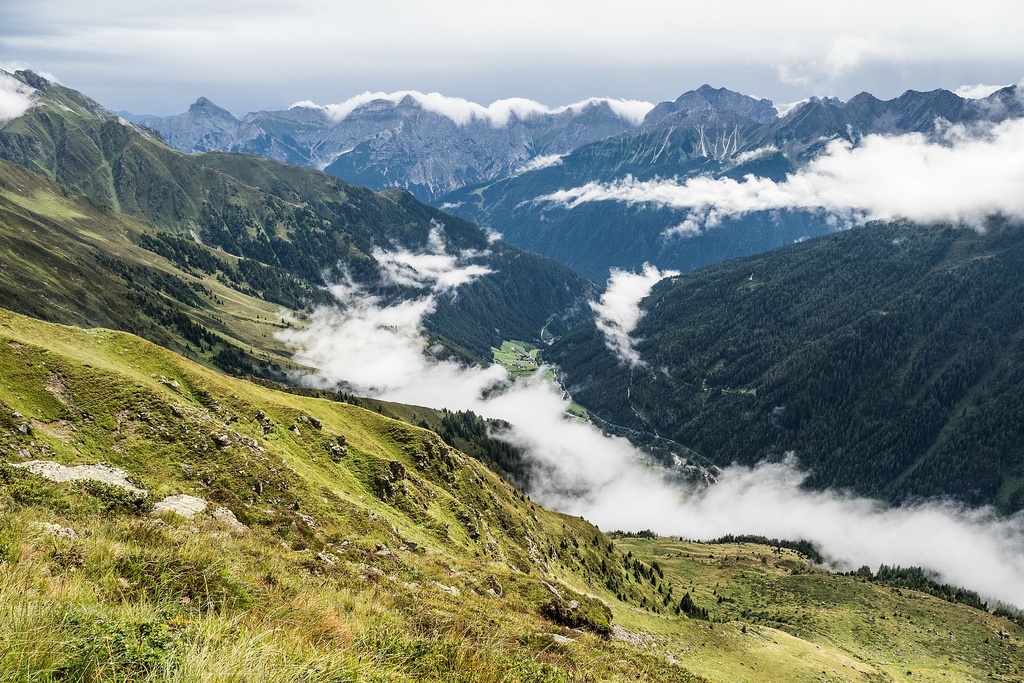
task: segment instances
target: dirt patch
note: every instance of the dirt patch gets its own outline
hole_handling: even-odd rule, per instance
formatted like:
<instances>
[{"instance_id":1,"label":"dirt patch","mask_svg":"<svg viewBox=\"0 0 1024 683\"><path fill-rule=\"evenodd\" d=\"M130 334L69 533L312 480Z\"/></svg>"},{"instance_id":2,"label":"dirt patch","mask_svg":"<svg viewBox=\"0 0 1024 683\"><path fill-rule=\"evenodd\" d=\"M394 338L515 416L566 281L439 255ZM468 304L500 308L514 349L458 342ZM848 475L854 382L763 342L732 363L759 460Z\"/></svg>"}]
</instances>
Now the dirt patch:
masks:
<instances>
[{"instance_id":1,"label":"dirt patch","mask_svg":"<svg viewBox=\"0 0 1024 683\"><path fill-rule=\"evenodd\" d=\"M71 441L74 430L73 425L64 419L46 423L33 419L31 422L33 430L37 431L60 441L67 443Z\"/></svg>"},{"instance_id":2,"label":"dirt patch","mask_svg":"<svg viewBox=\"0 0 1024 683\"><path fill-rule=\"evenodd\" d=\"M74 408L74 402L68 391L66 380L62 374L58 372L52 372L47 378L44 387L47 391L54 395L60 403L70 408Z\"/></svg>"}]
</instances>

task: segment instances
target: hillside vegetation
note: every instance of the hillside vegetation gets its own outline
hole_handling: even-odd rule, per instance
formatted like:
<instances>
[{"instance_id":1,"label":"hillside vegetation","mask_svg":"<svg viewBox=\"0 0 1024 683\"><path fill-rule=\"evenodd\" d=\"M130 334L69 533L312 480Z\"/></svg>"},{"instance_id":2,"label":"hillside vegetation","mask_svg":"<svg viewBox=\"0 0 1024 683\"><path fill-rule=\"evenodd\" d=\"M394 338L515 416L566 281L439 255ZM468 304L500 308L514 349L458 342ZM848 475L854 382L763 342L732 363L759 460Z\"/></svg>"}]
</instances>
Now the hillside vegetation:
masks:
<instances>
[{"instance_id":1,"label":"hillside vegetation","mask_svg":"<svg viewBox=\"0 0 1024 683\"><path fill-rule=\"evenodd\" d=\"M782 459L792 453L809 473L809 486L842 488L895 502L919 497L948 496L973 504L994 503L1008 511L1024 508L1024 425L1018 417L1024 408L1024 231L1017 226L992 225L985 235L966 229L877 224L708 268L660 283L642 304L645 313L634 333L644 367L630 368L617 360L593 325L576 330L544 353L567 374L567 387L588 410L613 424L674 440L720 465Z\"/></svg>"},{"instance_id":2,"label":"hillside vegetation","mask_svg":"<svg viewBox=\"0 0 1024 683\"><path fill-rule=\"evenodd\" d=\"M125 333L60 327L4 312L0 314L0 647L0 681L242 680L317 681L822 680L890 680L913 646L912 664L959 680L1006 679L1018 671L1021 630L1007 621L963 605L810 570L804 557L753 546L699 546L660 540L611 539L581 519L549 512L428 431L343 403L285 393L221 375ZM106 464L127 474L130 488L87 481L55 482L33 473L41 461L71 466ZM863 590L879 614L912 614L914 629L893 617L897 648L857 628L832 631L830 625L858 619ZM153 507L184 493L207 504L191 518ZM727 609L712 599L716 592L734 596ZM806 628L787 614L807 615L817 626ZM958 638L958 649L947 651L946 630ZM796 582L813 588L764 591Z\"/></svg>"}]
</instances>

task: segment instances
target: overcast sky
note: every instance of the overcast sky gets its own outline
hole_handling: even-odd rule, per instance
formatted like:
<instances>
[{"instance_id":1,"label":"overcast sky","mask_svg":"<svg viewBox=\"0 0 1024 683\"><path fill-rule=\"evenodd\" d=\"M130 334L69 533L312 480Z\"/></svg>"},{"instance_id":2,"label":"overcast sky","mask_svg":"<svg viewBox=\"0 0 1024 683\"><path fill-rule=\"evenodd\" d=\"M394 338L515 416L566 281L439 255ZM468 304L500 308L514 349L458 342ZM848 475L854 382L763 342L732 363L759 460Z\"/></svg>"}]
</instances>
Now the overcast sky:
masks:
<instances>
[{"instance_id":1,"label":"overcast sky","mask_svg":"<svg viewBox=\"0 0 1024 683\"><path fill-rule=\"evenodd\" d=\"M765 1L599 0L378 0L374 2L339 0L101 0L1 0L0 5L0 65L48 72L114 110L161 114L182 112L201 94L237 114L260 109L280 109L302 99L331 104L365 91L437 91L483 103L506 97L528 97L553 106L595 96L664 101L706 82L785 103L814 94L848 98L864 89L887 99L907 90L956 89L964 84L1014 84L1024 79L1024 6L1019 0L838 2L783 0Z\"/></svg>"}]
</instances>

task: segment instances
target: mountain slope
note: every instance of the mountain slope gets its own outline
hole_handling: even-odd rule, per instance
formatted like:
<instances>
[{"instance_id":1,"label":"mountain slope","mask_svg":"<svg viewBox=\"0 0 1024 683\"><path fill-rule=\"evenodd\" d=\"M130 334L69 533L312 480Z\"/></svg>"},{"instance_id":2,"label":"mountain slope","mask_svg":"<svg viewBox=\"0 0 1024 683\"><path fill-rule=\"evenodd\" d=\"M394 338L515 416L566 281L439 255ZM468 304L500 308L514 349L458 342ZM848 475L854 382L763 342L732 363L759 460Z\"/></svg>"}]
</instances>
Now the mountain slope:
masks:
<instances>
[{"instance_id":1,"label":"mountain slope","mask_svg":"<svg viewBox=\"0 0 1024 683\"><path fill-rule=\"evenodd\" d=\"M539 339L542 327L557 320L589 291L589 284L560 265L524 254L504 244L493 245L478 227L416 202L409 194L396 190L377 194L318 172L247 155L210 154L193 157L173 151L74 91L19 72L19 76L37 84L38 97L32 109L0 128L0 157L30 168L117 211L146 220L176 236L203 242L283 270L315 287L350 277L366 287L385 287L373 252L403 249L419 252L430 248L431 231L440 230L445 252L455 255L473 252L474 258L494 272L461 291L458 298L442 297L432 326L435 332L481 355L504 338Z\"/></svg>"},{"instance_id":2,"label":"mountain slope","mask_svg":"<svg viewBox=\"0 0 1024 683\"><path fill-rule=\"evenodd\" d=\"M994 224L986 235L948 228L891 224L870 226L708 268L660 283L643 303L644 314L633 335L645 366L632 368L618 362L593 324L572 332L544 353L566 373L566 386L589 411L608 422L672 439L721 465L782 459L791 453L810 474L808 485L844 489L895 502L921 497L948 496L973 505L994 503L1007 512L1024 508L1023 432L1015 415L1024 405L1024 345L1024 293L1019 275L1024 267L1024 229Z\"/></svg>"},{"instance_id":3,"label":"mountain slope","mask_svg":"<svg viewBox=\"0 0 1024 683\"><path fill-rule=\"evenodd\" d=\"M88 327L103 326L133 332L188 356L232 372L270 374L289 364L289 350L275 339L283 307L294 310L332 300L328 294L293 277L282 270L249 259L239 258L156 231L151 225L110 210L18 166L0 160L0 236L5 247L0 259L0 301L10 309L45 320Z\"/></svg>"}]
</instances>

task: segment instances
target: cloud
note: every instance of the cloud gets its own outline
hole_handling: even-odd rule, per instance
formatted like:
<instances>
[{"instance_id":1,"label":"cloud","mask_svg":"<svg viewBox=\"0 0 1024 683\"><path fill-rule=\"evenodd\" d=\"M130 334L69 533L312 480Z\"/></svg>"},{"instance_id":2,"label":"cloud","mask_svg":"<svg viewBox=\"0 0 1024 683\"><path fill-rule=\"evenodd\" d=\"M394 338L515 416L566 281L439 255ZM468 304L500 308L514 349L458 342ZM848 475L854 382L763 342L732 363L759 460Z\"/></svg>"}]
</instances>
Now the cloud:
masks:
<instances>
[{"instance_id":1,"label":"cloud","mask_svg":"<svg viewBox=\"0 0 1024 683\"><path fill-rule=\"evenodd\" d=\"M702 176L680 182L673 179L637 180L630 176L614 183L591 183L534 199L571 209L588 202L613 201L632 205L647 204L689 211L693 221L669 230L667 235L692 233L698 223L712 228L724 217L771 210L823 210L842 220L854 222L902 217L924 223L947 221L980 227L993 213L1024 218L1024 126L1024 119L1014 119L986 128L968 129L962 126L939 126L934 137L915 133L899 136L868 135L855 145L843 140L833 140L819 157L781 182L749 175L740 180Z\"/></svg>"},{"instance_id":2,"label":"cloud","mask_svg":"<svg viewBox=\"0 0 1024 683\"><path fill-rule=\"evenodd\" d=\"M433 220L428 240L427 248L416 253L405 249L389 252L376 247L371 251L385 279L394 284L422 289L427 288L437 292L453 290L493 271L486 266L472 263L473 259L482 257L487 254L470 250L463 251L456 255L448 254L443 236L443 225Z\"/></svg>"},{"instance_id":3,"label":"cloud","mask_svg":"<svg viewBox=\"0 0 1024 683\"><path fill-rule=\"evenodd\" d=\"M32 106L39 93L35 89L28 86L4 71L0 71L0 125L21 116Z\"/></svg>"},{"instance_id":4,"label":"cloud","mask_svg":"<svg viewBox=\"0 0 1024 683\"><path fill-rule=\"evenodd\" d=\"M521 166L515 169L514 174L517 174L563 164L562 160L563 156L558 154L545 155L534 157Z\"/></svg>"},{"instance_id":5,"label":"cloud","mask_svg":"<svg viewBox=\"0 0 1024 683\"><path fill-rule=\"evenodd\" d=\"M641 300L649 294L652 287L662 279L679 275L678 271L671 270L663 271L645 262L642 272L638 274L618 269L612 269L606 289L598 302L591 302L590 305L597 315L596 322L597 327L605 337L606 344L623 362L635 367L643 364L638 353L633 346L634 341L630 336L638 323L643 313L639 306Z\"/></svg>"},{"instance_id":6,"label":"cloud","mask_svg":"<svg viewBox=\"0 0 1024 683\"><path fill-rule=\"evenodd\" d=\"M605 529L644 530L705 540L729 533L811 540L838 569L854 569L864 564L876 569L878 564L921 566L937 572L941 579L1010 604L1024 607L1024 517L1000 518L989 509L971 510L943 502L889 509L877 502L833 492L812 492L801 489L803 478L794 461L724 469L709 488L684 485L650 462L625 439L605 436L591 424L565 417L569 402L537 373L531 381L511 383L502 367L469 368L427 356L427 340L421 330L424 317L432 311L437 293L390 306L347 282L332 288L340 305L316 309L306 327L283 332L280 337L297 351L294 359L316 369L304 381L317 386L342 386L358 393L414 404L468 410L509 421L512 429L497 436L523 447L533 467L533 499L569 514L581 515ZM601 305L620 329L630 329L634 303L660 275L653 267L641 273L614 276Z\"/></svg>"},{"instance_id":7,"label":"cloud","mask_svg":"<svg viewBox=\"0 0 1024 683\"><path fill-rule=\"evenodd\" d=\"M343 121L358 108L374 102L388 102L396 104L409 97L422 109L444 116L462 127L478 120L498 128L505 127L513 119L523 120L536 116L561 114L567 111L578 113L589 107L605 104L620 118L634 125L638 124L655 105L649 102L634 100L603 98L592 98L564 106L552 108L535 101L523 98L499 99L486 107L462 98L446 96L436 92L424 93L409 90L389 93L383 92L365 92L339 103L320 106L308 100L295 103L291 107L320 108L336 123Z\"/></svg>"},{"instance_id":8,"label":"cloud","mask_svg":"<svg viewBox=\"0 0 1024 683\"><path fill-rule=\"evenodd\" d=\"M779 148L773 145L769 145L763 147L741 153L735 156L733 160L736 165L741 164L779 152Z\"/></svg>"},{"instance_id":9,"label":"cloud","mask_svg":"<svg viewBox=\"0 0 1024 683\"><path fill-rule=\"evenodd\" d=\"M974 84L972 85L965 85L961 86L954 91L957 96L967 99L983 99L1012 84L1000 85Z\"/></svg>"}]
</instances>

